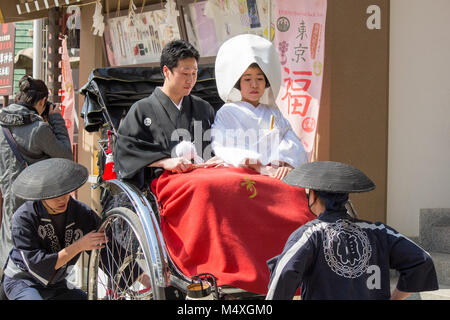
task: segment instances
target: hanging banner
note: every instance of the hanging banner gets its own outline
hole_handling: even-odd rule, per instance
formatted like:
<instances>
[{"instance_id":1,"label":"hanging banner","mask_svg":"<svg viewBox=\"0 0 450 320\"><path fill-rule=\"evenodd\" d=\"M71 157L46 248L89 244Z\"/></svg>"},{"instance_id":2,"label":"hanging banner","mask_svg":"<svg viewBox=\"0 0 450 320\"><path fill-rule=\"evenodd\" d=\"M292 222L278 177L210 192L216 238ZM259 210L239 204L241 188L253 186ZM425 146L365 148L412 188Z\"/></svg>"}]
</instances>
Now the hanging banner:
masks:
<instances>
[{"instance_id":1,"label":"hanging banner","mask_svg":"<svg viewBox=\"0 0 450 320\"><path fill-rule=\"evenodd\" d=\"M210 0L206 1L193 1L182 5L185 16L186 29L189 42L193 44L199 51L201 57L214 56L216 55L221 45L227 40L237 35L245 33L255 34L267 38L268 30L268 9L270 1L275 0L226 0Z\"/></svg>"},{"instance_id":2,"label":"hanging banner","mask_svg":"<svg viewBox=\"0 0 450 320\"><path fill-rule=\"evenodd\" d=\"M14 78L14 68L15 46L15 23L10 23L8 24L0 24L0 96L8 96L13 94Z\"/></svg>"},{"instance_id":3,"label":"hanging banner","mask_svg":"<svg viewBox=\"0 0 450 320\"><path fill-rule=\"evenodd\" d=\"M278 49L281 63L282 83L279 94L276 101L278 106L288 120L301 140L310 160L312 154L317 126L322 85L324 60L325 28L327 0L274 0L274 15L275 33L274 44Z\"/></svg>"},{"instance_id":4,"label":"hanging banner","mask_svg":"<svg viewBox=\"0 0 450 320\"><path fill-rule=\"evenodd\" d=\"M173 40L180 39L180 33L177 25L174 26L166 22L166 9L162 9L135 14L134 19L130 20L128 16L120 16L107 19L107 23L104 34L105 45L110 66L118 66L159 62L162 49L167 43Z\"/></svg>"},{"instance_id":5,"label":"hanging banner","mask_svg":"<svg viewBox=\"0 0 450 320\"><path fill-rule=\"evenodd\" d=\"M67 45L67 41L65 37L62 41L62 84L61 82L62 90L61 96L62 110L62 115L65 121L66 125L69 135L72 146L73 145L74 123L74 104L75 106L73 83L72 72L70 64L70 59L68 54Z\"/></svg>"}]
</instances>

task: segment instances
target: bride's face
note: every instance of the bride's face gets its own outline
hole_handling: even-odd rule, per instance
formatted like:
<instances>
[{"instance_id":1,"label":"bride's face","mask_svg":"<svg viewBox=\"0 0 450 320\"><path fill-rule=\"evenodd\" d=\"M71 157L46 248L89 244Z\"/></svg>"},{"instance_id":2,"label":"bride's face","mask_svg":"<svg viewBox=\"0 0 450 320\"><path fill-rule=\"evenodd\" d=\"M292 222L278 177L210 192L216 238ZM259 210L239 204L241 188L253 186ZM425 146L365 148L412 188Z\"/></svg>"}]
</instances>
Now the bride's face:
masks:
<instances>
[{"instance_id":1,"label":"bride's face","mask_svg":"<svg viewBox=\"0 0 450 320\"><path fill-rule=\"evenodd\" d=\"M255 107L259 105L259 101L264 93L266 85L265 77L263 71L258 67L249 67L243 74L240 79L240 88L242 100L250 103L255 106Z\"/></svg>"}]
</instances>

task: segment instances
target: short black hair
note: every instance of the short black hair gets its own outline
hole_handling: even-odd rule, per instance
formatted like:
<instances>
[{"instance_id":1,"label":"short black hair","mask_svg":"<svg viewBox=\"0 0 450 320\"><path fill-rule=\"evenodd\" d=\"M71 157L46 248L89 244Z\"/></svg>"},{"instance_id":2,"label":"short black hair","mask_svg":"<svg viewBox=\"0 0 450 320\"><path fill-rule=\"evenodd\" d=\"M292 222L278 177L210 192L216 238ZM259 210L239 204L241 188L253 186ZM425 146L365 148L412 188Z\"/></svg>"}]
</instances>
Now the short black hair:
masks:
<instances>
[{"instance_id":1,"label":"short black hair","mask_svg":"<svg viewBox=\"0 0 450 320\"><path fill-rule=\"evenodd\" d=\"M266 85L265 83L265 88L271 87L268 79L264 72L262 70L256 62L251 64L250 64L248 68L259 68L263 73L265 79ZM242 75L238 80L234 86L235 89L241 90L240 85L240 81L242 77Z\"/></svg>"},{"instance_id":2,"label":"short black hair","mask_svg":"<svg viewBox=\"0 0 450 320\"><path fill-rule=\"evenodd\" d=\"M15 97L15 102L21 102L32 107L40 100L43 98L48 98L48 88L44 82L44 81L38 79L34 79L28 75L24 75L19 81L19 91Z\"/></svg>"},{"instance_id":3,"label":"short black hair","mask_svg":"<svg viewBox=\"0 0 450 320\"><path fill-rule=\"evenodd\" d=\"M163 72L163 67L167 66L170 71L178 65L178 61L188 58L195 58L198 63L198 61L200 56L198 51L194 47L192 44L183 40L175 40L166 44L163 49L161 55L160 62L161 72Z\"/></svg>"}]
</instances>

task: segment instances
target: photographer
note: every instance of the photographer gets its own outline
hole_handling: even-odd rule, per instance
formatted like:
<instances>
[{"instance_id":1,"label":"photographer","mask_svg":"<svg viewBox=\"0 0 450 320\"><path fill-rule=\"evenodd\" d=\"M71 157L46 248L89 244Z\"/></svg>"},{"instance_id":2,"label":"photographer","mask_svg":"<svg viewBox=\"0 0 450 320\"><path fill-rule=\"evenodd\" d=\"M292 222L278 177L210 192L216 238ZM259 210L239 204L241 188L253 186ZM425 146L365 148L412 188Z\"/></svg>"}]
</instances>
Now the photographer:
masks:
<instances>
[{"instance_id":1,"label":"photographer","mask_svg":"<svg viewBox=\"0 0 450 320\"><path fill-rule=\"evenodd\" d=\"M14 103L0 110L0 187L3 198L2 221L0 232L0 270L4 266L9 252L13 245L11 238L11 216L24 201L14 196L11 191L11 185L22 170L29 165L48 158L66 158L72 160L72 153L70 139L59 107L48 102L48 88L42 80L34 79L28 76L23 76L19 82L19 91L16 95Z\"/></svg>"}]
</instances>

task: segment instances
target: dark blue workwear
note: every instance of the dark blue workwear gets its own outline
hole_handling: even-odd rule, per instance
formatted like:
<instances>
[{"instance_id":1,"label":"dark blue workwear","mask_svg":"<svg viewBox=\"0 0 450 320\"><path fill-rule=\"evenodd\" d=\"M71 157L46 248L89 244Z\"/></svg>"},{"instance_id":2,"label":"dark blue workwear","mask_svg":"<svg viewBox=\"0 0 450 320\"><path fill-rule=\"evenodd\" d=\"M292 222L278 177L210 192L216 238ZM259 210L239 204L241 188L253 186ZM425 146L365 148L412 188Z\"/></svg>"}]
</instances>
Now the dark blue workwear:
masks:
<instances>
[{"instance_id":1,"label":"dark blue workwear","mask_svg":"<svg viewBox=\"0 0 450 320\"><path fill-rule=\"evenodd\" d=\"M438 285L434 265L429 254L413 242L393 229L379 222L375 223L354 219L344 210L326 211L316 219L304 225L291 234L281 255L274 257L268 261L271 276L267 299L292 299L296 291L300 286L302 299L389 299L391 294L390 285L390 269L398 270L400 274L397 287L399 291L412 292L438 290Z\"/></svg>"},{"instance_id":2,"label":"dark blue workwear","mask_svg":"<svg viewBox=\"0 0 450 320\"><path fill-rule=\"evenodd\" d=\"M65 294L61 290L69 290L66 281L66 277L77 261L81 253L72 258L67 264L55 271L55 267L58 257L58 252L100 226L101 220L94 211L80 201L70 198L65 215L64 243L61 243L53 225L51 217L43 205L41 201L27 201L13 214L12 229L12 238L15 245L10 252L7 264L4 271L5 276L4 283L5 292L10 300L21 296L19 288L30 287L48 292L52 288L60 294Z\"/></svg>"}]
</instances>

